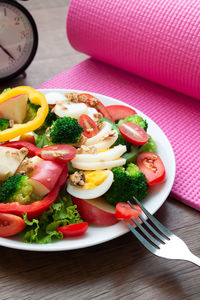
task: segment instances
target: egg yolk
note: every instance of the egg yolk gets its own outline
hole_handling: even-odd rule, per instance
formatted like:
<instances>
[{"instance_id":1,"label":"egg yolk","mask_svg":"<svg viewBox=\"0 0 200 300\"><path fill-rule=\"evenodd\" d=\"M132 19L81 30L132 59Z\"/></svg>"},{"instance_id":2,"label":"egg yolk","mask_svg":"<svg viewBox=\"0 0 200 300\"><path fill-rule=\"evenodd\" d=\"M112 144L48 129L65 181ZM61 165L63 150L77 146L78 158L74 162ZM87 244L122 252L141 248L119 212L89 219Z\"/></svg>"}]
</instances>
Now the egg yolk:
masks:
<instances>
[{"instance_id":1,"label":"egg yolk","mask_svg":"<svg viewBox=\"0 0 200 300\"><path fill-rule=\"evenodd\" d=\"M110 170L97 170L95 171L87 171L83 172L85 176L85 183L83 187L85 189L91 189L99 185L105 181L108 176L110 172Z\"/></svg>"}]
</instances>

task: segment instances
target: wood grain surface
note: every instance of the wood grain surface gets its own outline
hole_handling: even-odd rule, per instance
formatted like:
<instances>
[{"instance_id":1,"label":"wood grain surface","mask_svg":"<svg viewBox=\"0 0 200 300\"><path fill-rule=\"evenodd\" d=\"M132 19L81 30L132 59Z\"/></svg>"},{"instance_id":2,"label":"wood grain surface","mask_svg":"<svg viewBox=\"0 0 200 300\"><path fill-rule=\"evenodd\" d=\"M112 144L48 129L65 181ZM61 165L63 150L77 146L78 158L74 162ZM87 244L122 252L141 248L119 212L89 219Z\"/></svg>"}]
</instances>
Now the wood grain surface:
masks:
<instances>
[{"instance_id":1,"label":"wood grain surface","mask_svg":"<svg viewBox=\"0 0 200 300\"><path fill-rule=\"evenodd\" d=\"M109 299L163 300L168 299L172 300L187 299L196 300L200 299L200 269L189 262L168 260L156 257L151 254L129 233L121 237L109 242L96 246L79 250L53 253L29 252L0 247L0 300L11 299L27 300L46 299L58 300L67 299L72 300ZM69 1L61 0L31 0L21 3L29 9L36 21L39 33L39 46L36 57L28 69L26 78L20 77L12 81L0 86L0 90L8 86L29 85L34 87L83 60L86 56L73 50L67 41L65 29L66 18ZM166 202L155 215L161 222L186 242L195 255L200 256L200 231L199 212L184 205L169 197Z\"/></svg>"}]
</instances>

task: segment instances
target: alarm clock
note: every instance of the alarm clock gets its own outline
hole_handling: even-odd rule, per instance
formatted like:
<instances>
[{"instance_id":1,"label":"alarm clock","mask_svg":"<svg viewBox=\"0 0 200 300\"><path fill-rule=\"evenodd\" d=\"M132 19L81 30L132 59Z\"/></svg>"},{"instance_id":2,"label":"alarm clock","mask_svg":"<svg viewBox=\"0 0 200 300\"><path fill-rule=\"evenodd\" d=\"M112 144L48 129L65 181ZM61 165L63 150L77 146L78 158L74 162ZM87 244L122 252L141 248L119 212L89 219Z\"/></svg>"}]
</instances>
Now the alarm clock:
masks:
<instances>
[{"instance_id":1,"label":"alarm clock","mask_svg":"<svg viewBox=\"0 0 200 300\"><path fill-rule=\"evenodd\" d=\"M6 81L23 73L30 64L35 56L38 44L38 34L36 25L33 18L26 8L25 8L19 3L12 0L0 0L0 83Z\"/></svg>"}]
</instances>

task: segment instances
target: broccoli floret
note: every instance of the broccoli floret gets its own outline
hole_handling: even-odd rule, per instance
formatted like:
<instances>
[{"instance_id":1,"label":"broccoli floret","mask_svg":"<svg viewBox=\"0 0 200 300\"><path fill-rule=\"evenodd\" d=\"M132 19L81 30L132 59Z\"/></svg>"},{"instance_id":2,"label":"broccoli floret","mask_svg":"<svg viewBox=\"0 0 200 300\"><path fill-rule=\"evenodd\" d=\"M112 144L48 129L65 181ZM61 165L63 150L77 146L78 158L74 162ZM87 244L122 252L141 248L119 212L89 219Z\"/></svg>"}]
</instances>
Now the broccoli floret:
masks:
<instances>
[{"instance_id":1,"label":"broccoli floret","mask_svg":"<svg viewBox=\"0 0 200 300\"><path fill-rule=\"evenodd\" d=\"M122 119L118 122L118 126L119 126L123 123L126 122L130 122L135 124L139 126L146 131L147 131L148 124L146 120L144 120L141 116L137 115L133 115L131 116L130 116L126 118Z\"/></svg>"},{"instance_id":2,"label":"broccoli floret","mask_svg":"<svg viewBox=\"0 0 200 300\"><path fill-rule=\"evenodd\" d=\"M151 152L155 153L157 149L157 145L155 141L154 141L150 135L149 136L148 142L141 146L131 145L131 147L130 152L127 152L121 156L126 159L126 163L130 163L131 162L135 163L137 158L137 155L141 152Z\"/></svg>"},{"instance_id":3,"label":"broccoli floret","mask_svg":"<svg viewBox=\"0 0 200 300\"><path fill-rule=\"evenodd\" d=\"M10 125L9 120L1 118L0 119L0 131L2 131L10 127Z\"/></svg>"},{"instance_id":4,"label":"broccoli floret","mask_svg":"<svg viewBox=\"0 0 200 300\"><path fill-rule=\"evenodd\" d=\"M31 195L33 191L33 187L29 184L28 180L28 176L19 174L10 177L4 182L2 184L0 190L0 202L6 203L11 202L18 202L22 204L27 204L31 203Z\"/></svg>"},{"instance_id":5,"label":"broccoli floret","mask_svg":"<svg viewBox=\"0 0 200 300\"><path fill-rule=\"evenodd\" d=\"M51 127L51 125L52 125L54 121L56 121L57 118L55 113L53 113L50 111L49 111L45 120L41 127L40 127L36 130L35 131L36 134L39 135L44 135L46 131L47 128Z\"/></svg>"},{"instance_id":6,"label":"broccoli floret","mask_svg":"<svg viewBox=\"0 0 200 300\"><path fill-rule=\"evenodd\" d=\"M149 138L147 142L148 143L146 143L139 148L139 152L154 152L152 153L156 152L157 148L157 144L156 143L149 134Z\"/></svg>"},{"instance_id":7,"label":"broccoli floret","mask_svg":"<svg viewBox=\"0 0 200 300\"><path fill-rule=\"evenodd\" d=\"M148 190L148 185L146 179L144 175L139 169L137 166L132 163L129 163L126 169L123 167L116 167L112 169L112 171L114 175L114 181L111 187L105 195L106 199L110 204L115 205L119 202L128 202L126 201L134 202L133 197L134 196L139 200L141 200L145 198L147 194Z\"/></svg>"},{"instance_id":8,"label":"broccoli floret","mask_svg":"<svg viewBox=\"0 0 200 300\"><path fill-rule=\"evenodd\" d=\"M80 140L81 134L84 132L83 127L80 126L77 119L69 117L60 117L54 122L50 128L50 141L55 144L75 144Z\"/></svg>"},{"instance_id":9,"label":"broccoli floret","mask_svg":"<svg viewBox=\"0 0 200 300\"><path fill-rule=\"evenodd\" d=\"M36 105L32 103L28 100L28 108L26 116L24 120L24 124L25 123L32 120L36 117L38 108L41 106L37 105Z\"/></svg>"}]
</instances>

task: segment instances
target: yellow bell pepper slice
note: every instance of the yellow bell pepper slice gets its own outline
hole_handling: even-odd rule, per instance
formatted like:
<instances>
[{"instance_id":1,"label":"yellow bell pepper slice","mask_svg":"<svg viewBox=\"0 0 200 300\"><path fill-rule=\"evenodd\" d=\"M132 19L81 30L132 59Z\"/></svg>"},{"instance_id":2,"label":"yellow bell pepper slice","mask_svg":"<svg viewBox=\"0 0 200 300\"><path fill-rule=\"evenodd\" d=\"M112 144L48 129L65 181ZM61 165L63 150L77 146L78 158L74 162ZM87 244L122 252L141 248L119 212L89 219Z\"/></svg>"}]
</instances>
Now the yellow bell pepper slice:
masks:
<instances>
[{"instance_id":1,"label":"yellow bell pepper slice","mask_svg":"<svg viewBox=\"0 0 200 300\"><path fill-rule=\"evenodd\" d=\"M14 138L21 135L35 130L41 126L44 122L48 113L49 109L48 104L44 95L31 87L25 86L21 86L17 87L7 91L0 95L0 104L5 101L13 97L17 96L21 94L28 94L28 97L31 103L35 104L40 106L34 119L23 124L16 124L11 128L6 129L2 131L0 131L0 142L4 142Z\"/></svg>"}]
</instances>

